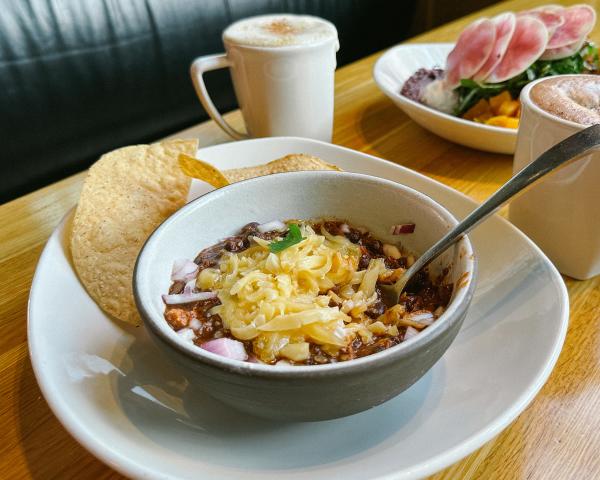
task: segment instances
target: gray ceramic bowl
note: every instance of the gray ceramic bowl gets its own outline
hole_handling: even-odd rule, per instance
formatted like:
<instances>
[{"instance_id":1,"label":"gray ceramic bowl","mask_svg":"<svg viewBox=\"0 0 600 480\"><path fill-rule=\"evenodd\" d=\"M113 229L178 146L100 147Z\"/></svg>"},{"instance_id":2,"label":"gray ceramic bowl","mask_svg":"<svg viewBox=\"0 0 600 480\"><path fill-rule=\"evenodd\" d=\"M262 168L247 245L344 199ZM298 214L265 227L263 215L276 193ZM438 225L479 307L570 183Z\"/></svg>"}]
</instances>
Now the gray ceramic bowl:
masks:
<instances>
[{"instance_id":1,"label":"gray ceramic bowl","mask_svg":"<svg viewBox=\"0 0 600 480\"><path fill-rule=\"evenodd\" d=\"M236 232L249 221L266 222L274 219L335 217L369 229L383 241L401 242L408 250L419 253L432 244L457 222L451 214L430 198L410 188L391 181L359 174L331 172L295 172L251 179L214 191L188 204L165 221L149 238L139 256L134 275L134 291L138 307L150 334L167 357L181 366L190 381L203 385L208 393L232 407L254 415L280 420L301 421L324 420L353 414L378 405L404 391L427 372L440 358L458 333L470 303L474 289L476 264L470 241L465 237L430 267L435 271L449 265L455 286L453 297L445 313L431 326L411 339L385 351L351 361L315 366L274 366L236 361L210 353L180 339L164 319L161 295L168 291L173 260L180 257L194 258L199 251ZM391 225L409 221L417 223L414 234L391 237L388 231Z\"/></svg>"}]
</instances>

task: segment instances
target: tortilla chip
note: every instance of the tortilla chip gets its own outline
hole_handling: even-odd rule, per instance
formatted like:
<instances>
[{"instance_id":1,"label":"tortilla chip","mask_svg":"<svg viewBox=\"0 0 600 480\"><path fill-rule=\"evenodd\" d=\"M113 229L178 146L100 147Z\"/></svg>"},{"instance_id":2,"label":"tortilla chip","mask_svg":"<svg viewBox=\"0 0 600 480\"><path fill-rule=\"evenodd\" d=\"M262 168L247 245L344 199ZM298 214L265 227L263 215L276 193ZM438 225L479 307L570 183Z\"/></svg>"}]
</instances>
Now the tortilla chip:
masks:
<instances>
[{"instance_id":1,"label":"tortilla chip","mask_svg":"<svg viewBox=\"0 0 600 480\"><path fill-rule=\"evenodd\" d=\"M222 172L215 167L197 158L183 154L179 154L179 166L186 175L192 178L203 180L216 188L220 188L229 185L229 182Z\"/></svg>"},{"instance_id":2,"label":"tortilla chip","mask_svg":"<svg viewBox=\"0 0 600 480\"><path fill-rule=\"evenodd\" d=\"M185 204L191 180L178 167L178 157L180 153L194 155L197 149L197 140L170 140L161 143L125 147L103 155L90 169L85 180L73 222L71 234L71 250L74 264L80 279L88 292L101 308L114 317L132 324L141 323L132 292L132 279L134 266L141 247L155 228L171 214Z\"/></svg>"},{"instance_id":3,"label":"tortilla chip","mask_svg":"<svg viewBox=\"0 0 600 480\"><path fill-rule=\"evenodd\" d=\"M339 167L325 162L318 157L305 154L290 154L278 159L270 162L266 164L257 166L226 170L223 173L230 183L234 183L240 181L256 177L279 173L298 171L328 170L341 171Z\"/></svg>"},{"instance_id":4,"label":"tortilla chip","mask_svg":"<svg viewBox=\"0 0 600 480\"><path fill-rule=\"evenodd\" d=\"M225 186L232 183L256 177L279 173L298 171L328 170L341 171L339 167L325 162L319 158L314 156L303 154L291 154L266 164L250 167L220 171L215 167L201 160L184 155L180 155L180 166L185 174L193 178L204 181L217 188Z\"/></svg>"}]
</instances>

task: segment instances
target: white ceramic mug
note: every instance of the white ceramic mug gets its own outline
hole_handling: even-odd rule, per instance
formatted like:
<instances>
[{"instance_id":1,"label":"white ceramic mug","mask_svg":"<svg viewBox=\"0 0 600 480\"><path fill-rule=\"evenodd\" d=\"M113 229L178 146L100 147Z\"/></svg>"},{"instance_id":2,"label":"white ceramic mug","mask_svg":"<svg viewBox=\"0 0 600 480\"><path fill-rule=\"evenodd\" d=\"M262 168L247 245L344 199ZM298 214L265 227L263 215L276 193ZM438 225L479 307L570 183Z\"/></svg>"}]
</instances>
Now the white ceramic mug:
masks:
<instances>
[{"instance_id":1,"label":"white ceramic mug","mask_svg":"<svg viewBox=\"0 0 600 480\"><path fill-rule=\"evenodd\" d=\"M565 167L543 179L510 203L509 214L510 221L532 239L554 263L560 272L578 279L590 278L600 273L600 152L593 152L578 161ZM531 100L530 93L534 85L546 79L542 79L525 86L520 97L522 109L513 168L514 172L519 171L545 151L563 139L583 129L583 125L560 118L542 109Z\"/></svg>"},{"instance_id":2,"label":"white ceramic mug","mask_svg":"<svg viewBox=\"0 0 600 480\"><path fill-rule=\"evenodd\" d=\"M332 28L333 35L308 44L296 45L259 46L232 42L224 33L223 40L227 53L200 57L194 60L191 66L191 76L200 101L213 120L227 133L235 139L251 137L284 136L306 137L330 142L332 137L334 101L334 73L336 66L336 53L339 47L336 28L327 21L313 17L301 17L323 22ZM203 78L204 72L226 67L230 68L234 88L245 123L248 135L237 131L226 122L215 107L207 91ZM262 16L253 19L274 18L279 16Z\"/></svg>"}]
</instances>

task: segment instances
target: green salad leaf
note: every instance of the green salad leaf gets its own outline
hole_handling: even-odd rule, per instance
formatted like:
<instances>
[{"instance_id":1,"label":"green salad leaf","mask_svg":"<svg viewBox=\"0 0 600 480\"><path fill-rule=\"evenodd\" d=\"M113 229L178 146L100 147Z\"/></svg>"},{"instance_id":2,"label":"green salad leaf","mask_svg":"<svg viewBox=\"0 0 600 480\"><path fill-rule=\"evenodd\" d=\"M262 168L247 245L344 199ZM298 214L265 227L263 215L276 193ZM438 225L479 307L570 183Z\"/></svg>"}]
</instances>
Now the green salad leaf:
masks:
<instances>
[{"instance_id":1,"label":"green salad leaf","mask_svg":"<svg viewBox=\"0 0 600 480\"><path fill-rule=\"evenodd\" d=\"M459 101L454 115L461 116L480 100L489 98L497 95L504 91L509 91L513 98L518 98L523 87L532 81L543 77L566 74L594 73L600 70L598 48L591 42L586 42L582 48L572 56L556 60L539 60L535 62L524 72L504 82L492 84L480 83L470 79L463 79L457 89Z\"/></svg>"},{"instance_id":2,"label":"green salad leaf","mask_svg":"<svg viewBox=\"0 0 600 480\"><path fill-rule=\"evenodd\" d=\"M269 248L272 253L277 253L282 251L293 245L297 244L303 240L299 226L295 224L290 224L288 228L288 232L282 240L273 242L269 244Z\"/></svg>"}]
</instances>

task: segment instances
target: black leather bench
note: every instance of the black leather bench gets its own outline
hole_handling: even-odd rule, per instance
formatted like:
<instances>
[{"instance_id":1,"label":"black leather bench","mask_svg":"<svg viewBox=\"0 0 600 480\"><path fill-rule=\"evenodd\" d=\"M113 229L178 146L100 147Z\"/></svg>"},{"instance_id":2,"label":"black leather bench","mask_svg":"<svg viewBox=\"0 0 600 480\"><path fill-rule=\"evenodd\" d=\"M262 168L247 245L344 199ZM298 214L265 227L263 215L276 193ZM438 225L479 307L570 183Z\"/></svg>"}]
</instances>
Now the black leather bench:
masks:
<instances>
[{"instance_id":1,"label":"black leather bench","mask_svg":"<svg viewBox=\"0 0 600 480\"><path fill-rule=\"evenodd\" d=\"M189 63L195 56L223 51L220 34L229 23L242 17L269 12L309 13L329 19L338 27L341 46L337 64L342 65L398 42L407 36L414 9L413 1L392 2L381 0L102 0L0 0L0 203L85 168L105 151L124 145L151 141L201 121L207 118L194 93L188 74ZM222 112L236 107L228 72L209 73L209 91Z\"/></svg>"}]
</instances>

